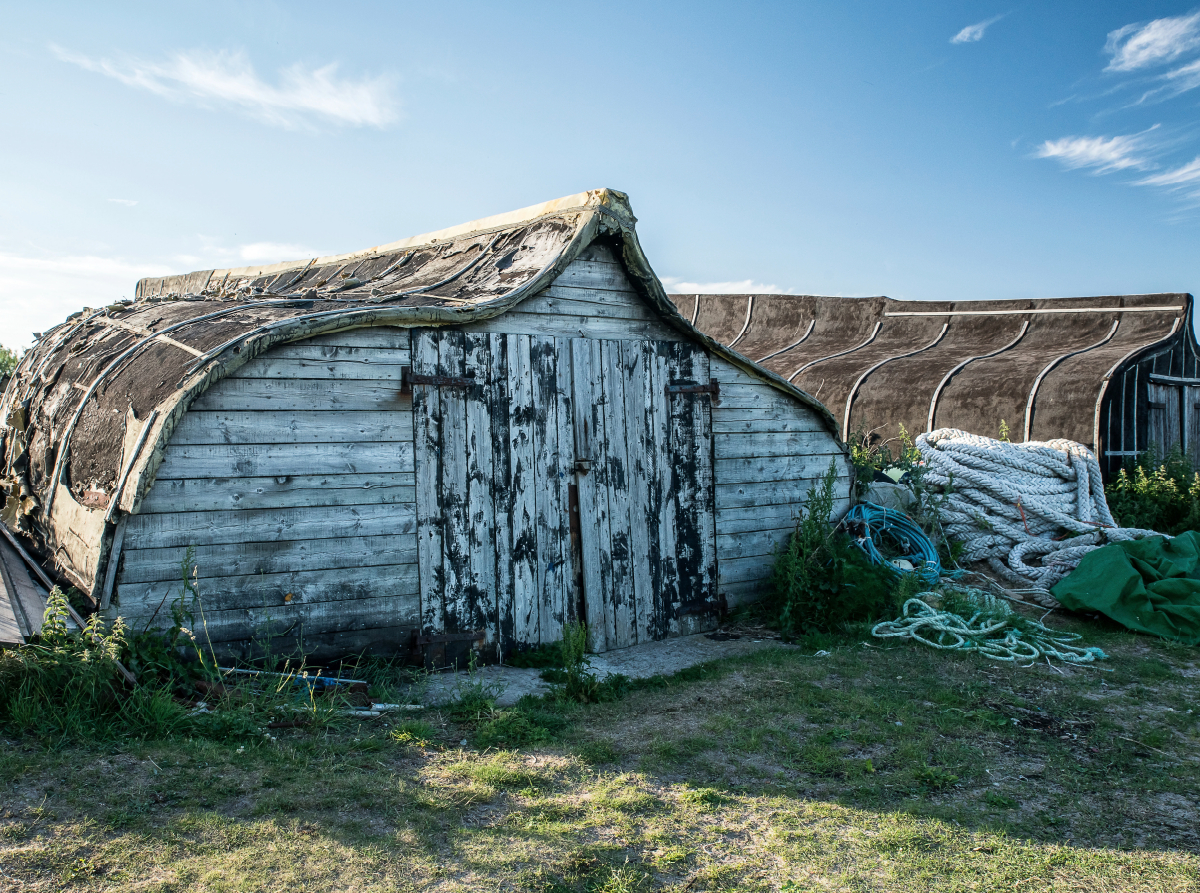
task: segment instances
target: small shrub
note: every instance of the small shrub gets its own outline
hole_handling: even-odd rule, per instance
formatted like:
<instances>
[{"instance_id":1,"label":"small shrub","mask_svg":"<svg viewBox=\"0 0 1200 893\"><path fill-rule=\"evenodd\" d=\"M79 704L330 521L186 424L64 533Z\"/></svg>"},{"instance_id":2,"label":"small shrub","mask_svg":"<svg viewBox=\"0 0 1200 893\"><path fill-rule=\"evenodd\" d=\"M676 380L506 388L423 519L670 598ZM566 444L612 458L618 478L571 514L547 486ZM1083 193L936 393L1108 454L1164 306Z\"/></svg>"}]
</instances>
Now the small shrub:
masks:
<instances>
[{"instance_id":1,"label":"small shrub","mask_svg":"<svg viewBox=\"0 0 1200 893\"><path fill-rule=\"evenodd\" d=\"M925 765L915 770L914 777L921 788L931 791L940 790L954 786L959 781L958 776L940 767Z\"/></svg>"},{"instance_id":2,"label":"small shrub","mask_svg":"<svg viewBox=\"0 0 1200 893\"><path fill-rule=\"evenodd\" d=\"M11 375L20 361L21 355L18 351L0 346L0 378Z\"/></svg>"},{"instance_id":3,"label":"small shrub","mask_svg":"<svg viewBox=\"0 0 1200 893\"><path fill-rule=\"evenodd\" d=\"M893 575L873 565L846 535L837 531L832 521L836 468L832 462L819 487L810 489L806 509L783 551L777 557L772 578L775 608L782 632L789 637L833 631L847 623L893 616L898 608L895 596Z\"/></svg>"},{"instance_id":4,"label":"small shrub","mask_svg":"<svg viewBox=\"0 0 1200 893\"><path fill-rule=\"evenodd\" d=\"M623 675L613 674L601 679L591 671L590 659L586 652L587 642L587 629L584 624L571 622L564 625L563 638L559 644L563 669L547 669L542 672L542 678L559 686L556 694L562 699L585 704L618 700L624 696L630 685L630 680Z\"/></svg>"},{"instance_id":5,"label":"small shrub","mask_svg":"<svg viewBox=\"0 0 1200 893\"><path fill-rule=\"evenodd\" d=\"M436 728L429 722L417 719L408 719L400 722L391 730L390 737L398 743L413 745L424 745L435 739L437 732Z\"/></svg>"},{"instance_id":6,"label":"small shrub","mask_svg":"<svg viewBox=\"0 0 1200 893\"><path fill-rule=\"evenodd\" d=\"M1157 450L1148 450L1134 463L1120 470L1116 478L1105 487L1105 495L1115 519L1121 526L1153 530L1173 536L1188 530L1200 530L1200 474L1194 470L1190 461L1176 446L1169 451L1161 462L1154 461Z\"/></svg>"},{"instance_id":7,"label":"small shrub","mask_svg":"<svg viewBox=\"0 0 1200 893\"><path fill-rule=\"evenodd\" d=\"M1019 805L1017 801L1012 798L993 791L988 791L984 797L984 802L990 806L1003 809L1014 809Z\"/></svg>"},{"instance_id":8,"label":"small shrub","mask_svg":"<svg viewBox=\"0 0 1200 893\"><path fill-rule=\"evenodd\" d=\"M547 712L522 704L517 707L498 711L492 717L479 725L475 734L475 742L479 747L499 746L513 748L545 743L552 739L556 733L566 723L561 718Z\"/></svg>"}]
</instances>

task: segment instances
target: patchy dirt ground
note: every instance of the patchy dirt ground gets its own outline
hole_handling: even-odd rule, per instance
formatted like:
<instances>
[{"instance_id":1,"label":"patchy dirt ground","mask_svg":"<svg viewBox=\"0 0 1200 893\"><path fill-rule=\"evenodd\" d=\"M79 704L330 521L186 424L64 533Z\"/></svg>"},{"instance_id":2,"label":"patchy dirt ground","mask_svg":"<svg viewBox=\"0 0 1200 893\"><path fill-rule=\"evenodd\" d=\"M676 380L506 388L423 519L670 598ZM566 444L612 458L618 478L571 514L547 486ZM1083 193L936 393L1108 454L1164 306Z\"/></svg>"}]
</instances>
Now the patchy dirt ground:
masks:
<instances>
[{"instance_id":1,"label":"patchy dirt ground","mask_svg":"<svg viewBox=\"0 0 1200 893\"><path fill-rule=\"evenodd\" d=\"M1093 624L1061 620L1113 656L1099 668L1020 666L875 640L760 648L643 682L620 701L590 706L546 703L544 719L558 720L550 738L509 750L474 744L484 724L523 715L502 707L468 723L433 708L413 717L357 721L319 730L281 730L275 740L123 742L85 745L9 740L0 747L0 889L139 891L350 890L513 891L865 891L990 890L1185 891L1200 889L1200 731L1195 704L1200 652Z\"/></svg>"}]
</instances>

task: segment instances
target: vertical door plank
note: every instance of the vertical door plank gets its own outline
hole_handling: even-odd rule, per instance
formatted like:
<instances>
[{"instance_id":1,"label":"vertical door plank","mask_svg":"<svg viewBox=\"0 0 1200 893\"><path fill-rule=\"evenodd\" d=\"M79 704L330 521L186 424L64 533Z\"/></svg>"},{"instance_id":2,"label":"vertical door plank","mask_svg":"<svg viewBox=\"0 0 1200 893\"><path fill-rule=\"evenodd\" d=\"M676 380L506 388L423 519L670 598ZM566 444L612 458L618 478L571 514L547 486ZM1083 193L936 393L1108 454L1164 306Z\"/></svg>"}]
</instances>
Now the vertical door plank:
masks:
<instances>
[{"instance_id":1,"label":"vertical door plank","mask_svg":"<svg viewBox=\"0 0 1200 893\"><path fill-rule=\"evenodd\" d=\"M554 342L556 366L555 390L558 455L554 485L558 509L555 533L559 548L560 562L556 569L556 600L554 610L555 640L561 639L562 624L570 620L580 620L578 607L581 601L578 560L572 544L570 512L570 487L575 481L574 467L575 453L573 405L573 383L570 338L555 337ZM543 642L547 640L543 629Z\"/></svg>"},{"instance_id":2,"label":"vertical door plank","mask_svg":"<svg viewBox=\"0 0 1200 893\"><path fill-rule=\"evenodd\" d=\"M485 333L471 333L464 336L464 373L476 383L465 391L467 459L467 536L469 563L463 624L465 629L486 629L488 645L494 644L497 631L495 517L492 482L493 462L493 429L491 415L491 373L490 336Z\"/></svg>"},{"instance_id":3,"label":"vertical door plank","mask_svg":"<svg viewBox=\"0 0 1200 893\"><path fill-rule=\"evenodd\" d=\"M605 475L607 483L611 578L609 589L614 626L610 647L627 647L636 643L634 583L631 566L631 527L630 514L629 459L623 365L621 361L621 341L607 340L598 343L603 369L603 418L606 435Z\"/></svg>"},{"instance_id":4,"label":"vertical door plank","mask_svg":"<svg viewBox=\"0 0 1200 893\"><path fill-rule=\"evenodd\" d=\"M658 488L658 544L659 548L657 600L655 621L655 639L678 633L678 622L674 612L678 602L678 572L676 554L676 484L671 451L672 407L666 389L672 377L672 367L668 344L656 341L651 357L653 364L651 395L653 403L653 415L655 446L654 461Z\"/></svg>"},{"instance_id":5,"label":"vertical door plank","mask_svg":"<svg viewBox=\"0 0 1200 893\"><path fill-rule=\"evenodd\" d=\"M535 585L537 607L530 607L530 617L537 619L539 642L550 643L561 638L562 616L555 611L561 604L561 544L558 532L559 516L563 509L559 493L559 448L558 441L556 360L554 338L532 336L529 340L532 405L533 465L531 482L534 492L536 538Z\"/></svg>"},{"instance_id":6,"label":"vertical door plank","mask_svg":"<svg viewBox=\"0 0 1200 893\"><path fill-rule=\"evenodd\" d=\"M575 462L586 464L587 471L576 474L581 519L583 575L585 617L589 633L589 648L594 652L602 652L608 649L608 633L613 621L606 619L605 578L603 566L607 543L602 543L602 532L607 526L607 504L601 481L602 469L602 432L596 432L596 421L602 418L596 407L600 388L593 386L600 371L599 357L594 364L592 349L595 342L589 339L571 339L571 355L574 410ZM602 498L606 502L602 512L598 504Z\"/></svg>"},{"instance_id":7,"label":"vertical door plank","mask_svg":"<svg viewBox=\"0 0 1200 893\"><path fill-rule=\"evenodd\" d=\"M444 633L444 583L442 537L442 511L439 497L440 483L440 404L437 388L430 385L414 385L412 398L414 429L418 562L422 633L426 636ZM438 332L427 329L418 329L413 332L412 365L415 374L437 375L439 364Z\"/></svg>"},{"instance_id":8,"label":"vertical door plank","mask_svg":"<svg viewBox=\"0 0 1200 893\"><path fill-rule=\"evenodd\" d=\"M441 407L441 430L442 482L444 596L446 608L446 630L451 633L468 631L476 627L462 625L463 621L471 616L471 608L467 599L467 587L471 585L471 551L468 514L468 453L465 391L459 387L438 387ZM465 376L464 335L458 331L446 331L441 334L439 349L439 374L452 377Z\"/></svg>"},{"instance_id":9,"label":"vertical door plank","mask_svg":"<svg viewBox=\"0 0 1200 893\"><path fill-rule=\"evenodd\" d=\"M657 511L651 496L653 444L652 412L647 364L647 342L623 341L621 346L628 460L630 533L629 546L632 580L634 640L639 643L653 640L653 613L654 590L651 569L658 556L657 541L651 549L651 531Z\"/></svg>"},{"instance_id":10,"label":"vertical door plank","mask_svg":"<svg viewBox=\"0 0 1200 893\"><path fill-rule=\"evenodd\" d=\"M486 401L490 409L492 458L490 479L492 488L494 549L492 558L495 575L493 602L495 606L498 654L501 663L513 647L516 610L513 575L513 529L514 478L510 433L512 414L516 409L511 387L509 344L516 336L490 333L487 337L491 362L490 385L486 390Z\"/></svg>"},{"instance_id":11,"label":"vertical door plank","mask_svg":"<svg viewBox=\"0 0 1200 893\"><path fill-rule=\"evenodd\" d=\"M506 335L507 345L507 369L508 391L511 409L508 420L509 473L510 477L508 512L512 554L511 563L511 580L513 611L513 637L516 643L536 645L539 641L539 595L537 587L538 552L535 458L535 416L538 410L534 401L531 365L531 338L527 335Z\"/></svg>"},{"instance_id":12,"label":"vertical door plank","mask_svg":"<svg viewBox=\"0 0 1200 893\"><path fill-rule=\"evenodd\" d=\"M1193 468L1200 467L1200 387L1188 386L1183 389L1184 393L1185 423L1184 422L1185 451L1189 458Z\"/></svg>"}]
</instances>

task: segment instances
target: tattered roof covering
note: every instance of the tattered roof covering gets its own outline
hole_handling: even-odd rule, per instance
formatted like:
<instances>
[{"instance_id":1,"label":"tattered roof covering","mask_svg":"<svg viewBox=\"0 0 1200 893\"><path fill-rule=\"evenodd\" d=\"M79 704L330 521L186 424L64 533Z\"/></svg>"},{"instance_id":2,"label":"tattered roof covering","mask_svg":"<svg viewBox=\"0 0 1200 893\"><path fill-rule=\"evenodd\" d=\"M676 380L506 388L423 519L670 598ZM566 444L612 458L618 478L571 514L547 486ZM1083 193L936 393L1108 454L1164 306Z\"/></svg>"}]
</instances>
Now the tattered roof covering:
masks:
<instances>
[{"instance_id":1,"label":"tattered roof covering","mask_svg":"<svg viewBox=\"0 0 1200 893\"><path fill-rule=\"evenodd\" d=\"M348 255L141 280L134 301L78 313L45 334L23 357L0 405L3 439L4 524L30 535L39 551L53 556L56 568L84 590L96 589L116 514L134 512L150 485L171 432L192 401L215 382L275 344L356 327L460 324L497 316L547 286L596 238L612 240L633 284L670 326L814 408L835 434L836 424L819 402L701 334L677 313L641 250L634 228L636 222L624 193L600 189Z\"/></svg>"},{"instance_id":2,"label":"tattered roof covering","mask_svg":"<svg viewBox=\"0 0 1200 893\"><path fill-rule=\"evenodd\" d=\"M879 297L855 298L778 295L672 295L673 302L696 327L817 397L831 410L844 431L853 433L862 426L891 438L902 423L911 434L948 426L995 437L1002 419L1010 426L1013 439L1069 438L1095 448L1101 400L1108 381L1119 365L1174 337L1192 337L1190 293L1000 301L912 302Z\"/></svg>"}]
</instances>

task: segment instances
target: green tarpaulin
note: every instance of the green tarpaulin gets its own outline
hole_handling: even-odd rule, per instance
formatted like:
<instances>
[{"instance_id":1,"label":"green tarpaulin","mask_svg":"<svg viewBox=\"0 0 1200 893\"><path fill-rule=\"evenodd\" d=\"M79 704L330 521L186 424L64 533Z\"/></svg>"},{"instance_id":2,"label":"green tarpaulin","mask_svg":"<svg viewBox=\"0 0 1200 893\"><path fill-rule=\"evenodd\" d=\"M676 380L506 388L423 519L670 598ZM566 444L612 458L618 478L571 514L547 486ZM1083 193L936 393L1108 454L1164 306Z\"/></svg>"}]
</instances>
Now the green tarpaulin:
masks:
<instances>
[{"instance_id":1,"label":"green tarpaulin","mask_svg":"<svg viewBox=\"0 0 1200 893\"><path fill-rule=\"evenodd\" d=\"M1190 531L1170 540L1160 537L1110 544L1087 554L1076 569L1052 588L1051 592L1066 608L1099 612L1131 629L1193 645L1200 645L1200 533Z\"/></svg>"}]
</instances>

